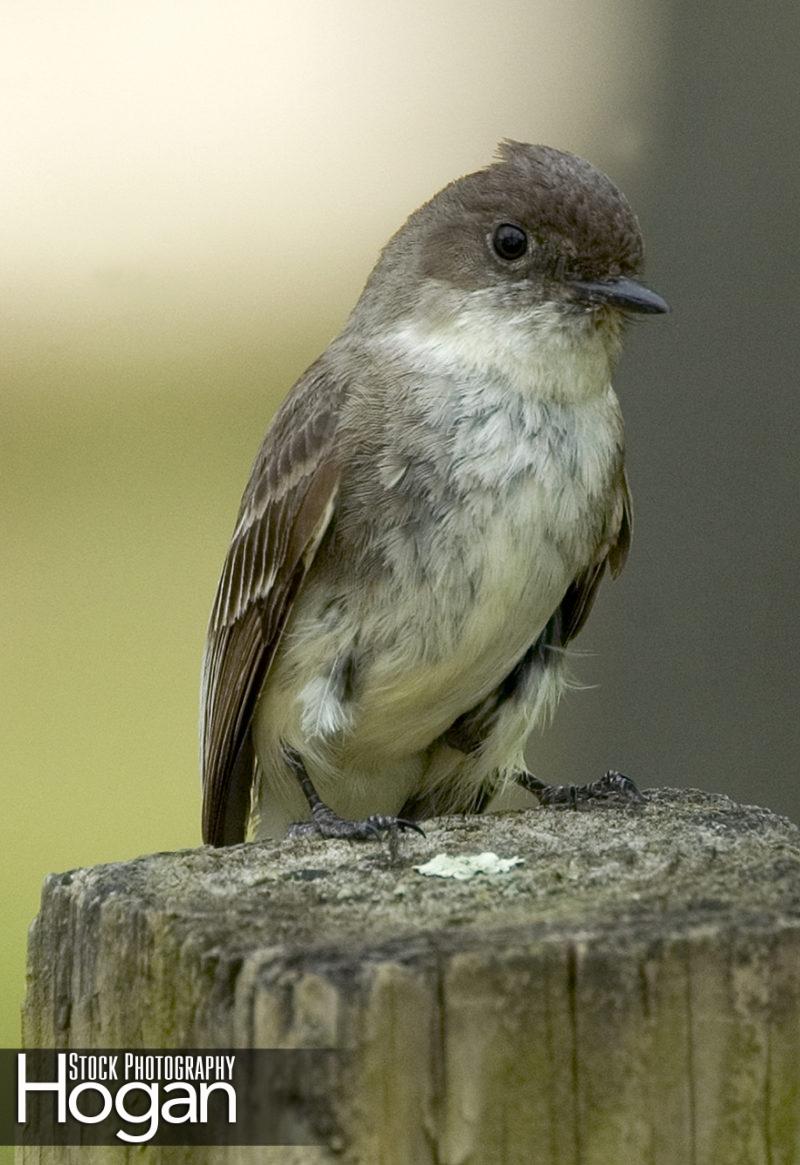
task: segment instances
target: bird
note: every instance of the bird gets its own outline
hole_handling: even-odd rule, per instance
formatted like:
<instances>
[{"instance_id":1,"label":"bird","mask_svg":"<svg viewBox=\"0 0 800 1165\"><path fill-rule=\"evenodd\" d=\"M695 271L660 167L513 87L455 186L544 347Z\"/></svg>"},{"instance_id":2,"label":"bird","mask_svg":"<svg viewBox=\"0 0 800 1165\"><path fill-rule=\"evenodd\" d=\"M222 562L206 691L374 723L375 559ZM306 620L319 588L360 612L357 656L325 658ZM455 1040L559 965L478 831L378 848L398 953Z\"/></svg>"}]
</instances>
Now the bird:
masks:
<instances>
[{"instance_id":1,"label":"bird","mask_svg":"<svg viewBox=\"0 0 800 1165\"><path fill-rule=\"evenodd\" d=\"M202 829L204 841L215 846L288 835L362 840L420 828L419 822L436 814L481 812L498 790L515 781L548 805L584 797L640 796L632 780L614 771L586 785L547 785L528 769L523 751L531 731L547 723L570 680L565 650L584 625L603 576L622 571L631 542L632 508L625 470L623 420L611 380L627 319L669 311L666 301L641 281L643 235L629 203L610 178L586 160L553 147L504 139L488 166L452 181L412 214L384 248L341 332L295 384L269 426L247 482L212 609L203 659L201 694Z\"/></svg>"}]
</instances>

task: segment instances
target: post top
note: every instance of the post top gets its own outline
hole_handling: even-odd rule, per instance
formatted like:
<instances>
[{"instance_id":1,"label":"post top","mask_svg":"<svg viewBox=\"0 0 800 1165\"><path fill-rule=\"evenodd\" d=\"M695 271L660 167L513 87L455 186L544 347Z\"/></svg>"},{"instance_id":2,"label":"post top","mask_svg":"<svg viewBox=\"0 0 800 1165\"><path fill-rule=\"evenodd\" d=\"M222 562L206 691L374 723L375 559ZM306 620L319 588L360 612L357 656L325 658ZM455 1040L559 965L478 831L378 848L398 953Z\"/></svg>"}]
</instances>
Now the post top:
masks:
<instances>
[{"instance_id":1,"label":"post top","mask_svg":"<svg viewBox=\"0 0 800 1165\"><path fill-rule=\"evenodd\" d=\"M432 951L458 951L491 943L517 945L604 935L610 943L675 938L703 927L770 929L800 923L800 829L772 812L695 790L648 789L642 806L520 811L479 817L443 817L426 824L427 838L403 835L395 862L383 844L298 839L164 853L49 877L45 886L43 908L65 893L89 906L115 902L114 909L163 914L173 935L230 957L269 949L283 962L318 960L328 971L377 957L404 960ZM480 874L468 880L424 876L415 869L439 854L476 855L487 852L523 861L504 873Z\"/></svg>"}]
</instances>

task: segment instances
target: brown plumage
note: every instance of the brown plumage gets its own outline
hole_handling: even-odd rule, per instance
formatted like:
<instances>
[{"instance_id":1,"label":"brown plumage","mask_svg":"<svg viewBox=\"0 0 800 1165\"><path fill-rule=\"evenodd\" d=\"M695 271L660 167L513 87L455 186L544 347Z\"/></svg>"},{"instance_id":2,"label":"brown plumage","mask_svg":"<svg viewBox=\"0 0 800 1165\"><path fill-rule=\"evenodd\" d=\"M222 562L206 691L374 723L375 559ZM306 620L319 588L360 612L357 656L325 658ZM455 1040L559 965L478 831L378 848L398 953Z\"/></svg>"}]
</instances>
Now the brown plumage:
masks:
<instances>
[{"instance_id":1,"label":"brown plumage","mask_svg":"<svg viewBox=\"0 0 800 1165\"><path fill-rule=\"evenodd\" d=\"M255 759L249 735L253 710L296 595L332 512L340 477L334 450L340 389L334 382L326 382L321 407L308 408L310 395L316 404L323 373L312 366L279 411L261 447L242 500L235 532L226 558L216 596L207 639L202 702L201 751L203 783L203 839L215 845L243 840Z\"/></svg>"}]
</instances>

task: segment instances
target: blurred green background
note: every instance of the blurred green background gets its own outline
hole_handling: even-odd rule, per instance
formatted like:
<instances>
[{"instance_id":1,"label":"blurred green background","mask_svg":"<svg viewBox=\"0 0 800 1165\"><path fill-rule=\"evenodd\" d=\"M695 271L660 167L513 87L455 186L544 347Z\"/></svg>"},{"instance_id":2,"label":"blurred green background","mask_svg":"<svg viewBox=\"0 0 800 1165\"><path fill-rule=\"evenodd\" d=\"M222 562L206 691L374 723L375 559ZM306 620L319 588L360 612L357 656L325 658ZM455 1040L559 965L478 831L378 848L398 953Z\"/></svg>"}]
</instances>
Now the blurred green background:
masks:
<instances>
[{"instance_id":1,"label":"blurred green background","mask_svg":"<svg viewBox=\"0 0 800 1165\"><path fill-rule=\"evenodd\" d=\"M66 5L10 1L0 11L3 134L1 375L2 515L4 538L1 707L3 799L0 1036L17 1043L26 931L46 872L199 843L196 713L199 663L208 611L248 467L277 402L343 323L383 242L411 210L451 178L488 162L500 136L547 142L585 154L617 178L640 213L649 250L648 277L673 304L674 316L633 331L618 379L628 430L638 533L627 574L601 597L576 668L591 690L572 695L530 759L543 778L587 780L613 763L645 783L695 783L800 816L795 770L797 455L795 64L797 15L789 6L766 21L749 6L644 0L433 0L427 4L206 2Z\"/></svg>"}]
</instances>

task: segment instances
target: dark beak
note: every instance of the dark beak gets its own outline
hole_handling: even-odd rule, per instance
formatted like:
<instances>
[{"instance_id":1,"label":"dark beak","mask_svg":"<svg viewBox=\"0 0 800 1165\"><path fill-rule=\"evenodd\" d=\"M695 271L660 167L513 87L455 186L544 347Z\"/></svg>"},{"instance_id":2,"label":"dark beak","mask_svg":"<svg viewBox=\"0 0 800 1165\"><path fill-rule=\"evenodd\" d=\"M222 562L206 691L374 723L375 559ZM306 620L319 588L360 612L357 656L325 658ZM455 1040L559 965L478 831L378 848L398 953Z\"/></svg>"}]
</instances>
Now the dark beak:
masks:
<instances>
[{"instance_id":1,"label":"dark beak","mask_svg":"<svg viewBox=\"0 0 800 1165\"><path fill-rule=\"evenodd\" d=\"M593 282L574 281L569 284L574 298L582 303L600 305L604 304L627 311L647 314L664 313L669 312L670 308L664 299L641 283L628 278L621 277L602 281Z\"/></svg>"}]
</instances>

